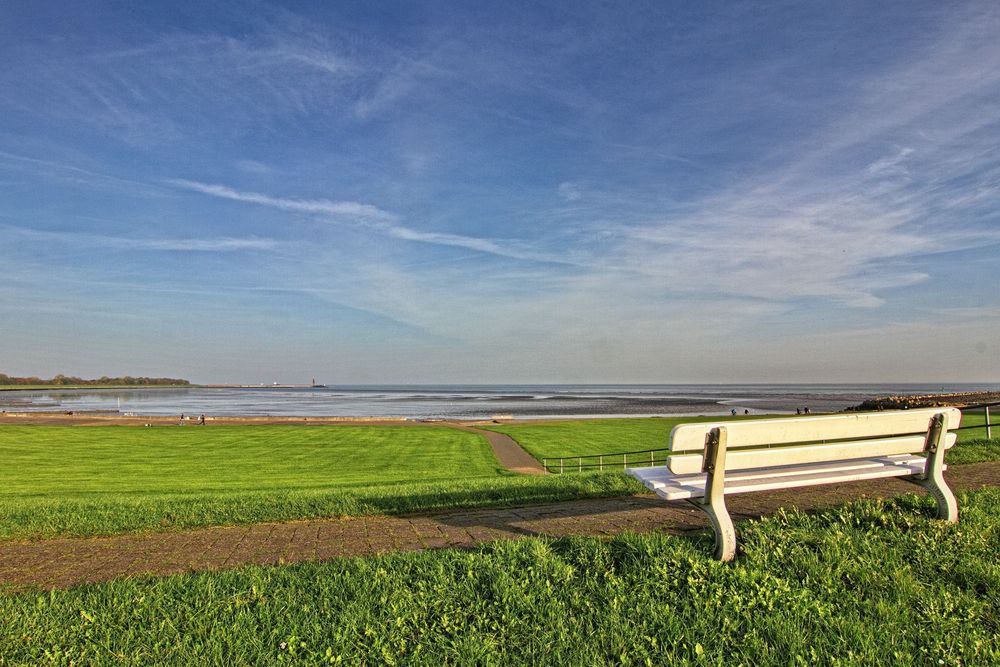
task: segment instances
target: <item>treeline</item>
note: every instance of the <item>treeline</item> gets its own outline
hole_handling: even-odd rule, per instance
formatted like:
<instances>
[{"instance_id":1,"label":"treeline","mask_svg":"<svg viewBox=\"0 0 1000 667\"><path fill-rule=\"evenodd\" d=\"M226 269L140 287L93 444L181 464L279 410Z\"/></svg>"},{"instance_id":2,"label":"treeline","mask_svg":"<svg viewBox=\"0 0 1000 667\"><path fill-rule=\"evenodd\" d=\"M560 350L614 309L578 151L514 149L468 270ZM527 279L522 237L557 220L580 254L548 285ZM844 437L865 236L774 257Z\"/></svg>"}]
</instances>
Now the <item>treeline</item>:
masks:
<instances>
[{"instance_id":1,"label":"treeline","mask_svg":"<svg viewBox=\"0 0 1000 667\"><path fill-rule=\"evenodd\" d=\"M36 377L12 377L0 372L0 385L12 385L83 386L112 385L139 386L164 385L190 385L189 381L184 379L139 377L126 376L122 377L111 377L103 376L97 379L84 379L73 376L57 375L50 379L43 379Z\"/></svg>"}]
</instances>

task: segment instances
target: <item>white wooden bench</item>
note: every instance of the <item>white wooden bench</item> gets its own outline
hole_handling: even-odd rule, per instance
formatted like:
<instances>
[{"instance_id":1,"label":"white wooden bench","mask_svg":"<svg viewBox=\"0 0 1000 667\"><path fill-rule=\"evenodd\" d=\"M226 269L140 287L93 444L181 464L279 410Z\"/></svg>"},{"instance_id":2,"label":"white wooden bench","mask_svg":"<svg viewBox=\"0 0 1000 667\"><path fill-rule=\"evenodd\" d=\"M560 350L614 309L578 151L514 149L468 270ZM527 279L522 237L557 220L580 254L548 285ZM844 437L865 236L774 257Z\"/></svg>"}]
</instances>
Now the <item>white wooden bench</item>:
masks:
<instances>
[{"instance_id":1,"label":"white wooden bench","mask_svg":"<svg viewBox=\"0 0 1000 667\"><path fill-rule=\"evenodd\" d=\"M689 500L709 516L716 534L716 559L727 561L735 557L736 537L732 521L725 505L724 495L898 476L925 487L937 502L938 518L951 522L959 520L956 498L943 479L945 451L956 443L957 434L950 432L960 426L961 412L955 407L791 418L680 424L670 434L669 454L666 467L629 468L628 473L666 500Z\"/></svg>"}]
</instances>

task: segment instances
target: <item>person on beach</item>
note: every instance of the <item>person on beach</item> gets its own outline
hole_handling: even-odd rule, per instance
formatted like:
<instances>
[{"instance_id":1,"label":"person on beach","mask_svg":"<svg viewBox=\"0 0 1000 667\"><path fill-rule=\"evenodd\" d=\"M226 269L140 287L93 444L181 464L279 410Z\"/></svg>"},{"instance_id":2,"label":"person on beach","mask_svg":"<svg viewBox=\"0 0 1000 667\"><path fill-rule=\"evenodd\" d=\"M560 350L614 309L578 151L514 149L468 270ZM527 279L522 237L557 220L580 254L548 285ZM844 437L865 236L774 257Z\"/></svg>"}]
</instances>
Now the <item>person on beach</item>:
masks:
<instances>
[{"instance_id":1,"label":"person on beach","mask_svg":"<svg viewBox=\"0 0 1000 667\"><path fill-rule=\"evenodd\" d=\"M737 410L736 408L732 408L731 413L734 418L737 414Z\"/></svg>"},{"instance_id":2,"label":"person on beach","mask_svg":"<svg viewBox=\"0 0 1000 667\"><path fill-rule=\"evenodd\" d=\"M205 423L205 416L206 415L202 414L199 419L199 425L204 425Z\"/></svg>"}]
</instances>

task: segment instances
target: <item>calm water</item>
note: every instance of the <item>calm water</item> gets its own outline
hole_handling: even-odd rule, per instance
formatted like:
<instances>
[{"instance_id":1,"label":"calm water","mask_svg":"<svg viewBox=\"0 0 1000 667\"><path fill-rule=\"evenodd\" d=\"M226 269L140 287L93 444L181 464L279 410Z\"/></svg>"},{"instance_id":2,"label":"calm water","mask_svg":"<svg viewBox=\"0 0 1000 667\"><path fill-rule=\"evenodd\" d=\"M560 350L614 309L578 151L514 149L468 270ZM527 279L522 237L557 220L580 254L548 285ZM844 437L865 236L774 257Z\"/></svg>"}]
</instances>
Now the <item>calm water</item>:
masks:
<instances>
[{"instance_id":1,"label":"calm water","mask_svg":"<svg viewBox=\"0 0 1000 667\"><path fill-rule=\"evenodd\" d=\"M740 412L794 413L796 408L808 406L812 412L838 411L877 395L993 390L1000 390L999 384L875 385L812 384L808 385L519 385L333 386L326 388L275 388L74 390L0 392L0 409L10 412L31 411L118 411L140 415L204 414L218 416L257 415L290 416L336 416L481 419L504 414L519 418L546 418L590 416L723 415L735 408Z\"/></svg>"}]
</instances>

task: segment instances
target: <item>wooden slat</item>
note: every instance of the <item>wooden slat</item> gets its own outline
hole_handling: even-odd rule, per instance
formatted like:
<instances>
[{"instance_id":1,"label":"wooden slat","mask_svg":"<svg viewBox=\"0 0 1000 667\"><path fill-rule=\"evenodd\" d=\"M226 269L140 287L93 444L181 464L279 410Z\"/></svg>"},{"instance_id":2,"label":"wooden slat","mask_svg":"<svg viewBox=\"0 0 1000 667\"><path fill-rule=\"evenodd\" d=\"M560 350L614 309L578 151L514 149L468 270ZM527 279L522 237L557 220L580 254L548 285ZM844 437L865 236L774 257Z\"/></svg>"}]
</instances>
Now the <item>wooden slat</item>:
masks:
<instances>
[{"instance_id":1,"label":"wooden slat","mask_svg":"<svg viewBox=\"0 0 1000 667\"><path fill-rule=\"evenodd\" d=\"M728 452L725 461L725 470L732 471L779 466L919 453L924 449L925 435L899 437L835 442L837 443L776 447L764 449L743 449ZM702 471L703 455L699 452L692 454L670 455L667 460L667 465L674 474L688 474ZM949 433L946 437L946 447L952 447L957 439L957 433Z\"/></svg>"},{"instance_id":2,"label":"wooden slat","mask_svg":"<svg viewBox=\"0 0 1000 667\"><path fill-rule=\"evenodd\" d=\"M741 493L835 483L920 474L924 471L927 460L919 456L902 455L888 457L771 468L737 472L727 475L725 489L727 495ZM674 475L664 467L629 469L627 473L638 479L648 488L666 500L677 500L704 497L706 474Z\"/></svg>"},{"instance_id":3,"label":"wooden slat","mask_svg":"<svg viewBox=\"0 0 1000 667\"><path fill-rule=\"evenodd\" d=\"M673 429L670 436L670 450L678 452L703 450L706 436L712 428L723 427L727 428L729 449L744 447L796 443L823 440L840 440L878 437L926 432L933 416L939 413L945 413L947 417L946 429L951 430L960 426L961 412L956 408L929 408L922 409L775 419L688 424L680 424Z\"/></svg>"}]
</instances>

